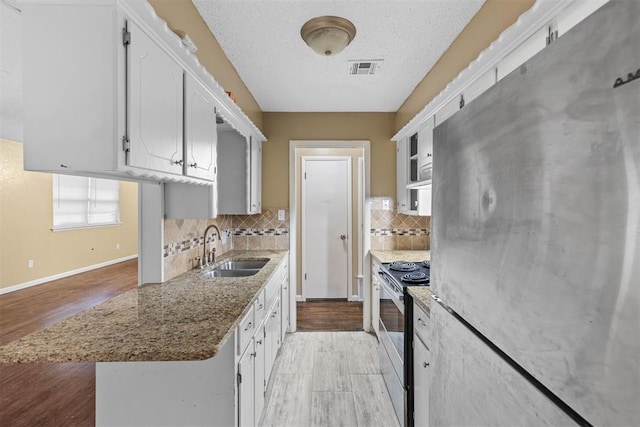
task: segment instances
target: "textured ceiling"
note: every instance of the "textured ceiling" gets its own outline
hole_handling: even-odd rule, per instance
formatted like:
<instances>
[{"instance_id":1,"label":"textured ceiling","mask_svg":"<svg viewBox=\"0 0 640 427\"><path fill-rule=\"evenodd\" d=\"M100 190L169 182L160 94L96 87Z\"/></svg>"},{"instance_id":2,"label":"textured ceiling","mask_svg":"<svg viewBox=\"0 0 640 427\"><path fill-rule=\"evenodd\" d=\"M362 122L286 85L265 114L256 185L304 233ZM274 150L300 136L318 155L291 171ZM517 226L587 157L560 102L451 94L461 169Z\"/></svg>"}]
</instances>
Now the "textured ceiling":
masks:
<instances>
[{"instance_id":1,"label":"textured ceiling","mask_svg":"<svg viewBox=\"0 0 640 427\"><path fill-rule=\"evenodd\" d=\"M485 0L343 0L337 1L315 0L192 0L195 5L262 110L266 112L333 112L361 111L395 112L450 45L483 4ZM307 20L320 15L335 15L349 19L357 27L357 34L353 42L341 53L332 57L323 57L313 52L300 38L300 28ZM382 65L375 75L349 76L349 60L368 60L383 59Z\"/></svg>"}]
</instances>

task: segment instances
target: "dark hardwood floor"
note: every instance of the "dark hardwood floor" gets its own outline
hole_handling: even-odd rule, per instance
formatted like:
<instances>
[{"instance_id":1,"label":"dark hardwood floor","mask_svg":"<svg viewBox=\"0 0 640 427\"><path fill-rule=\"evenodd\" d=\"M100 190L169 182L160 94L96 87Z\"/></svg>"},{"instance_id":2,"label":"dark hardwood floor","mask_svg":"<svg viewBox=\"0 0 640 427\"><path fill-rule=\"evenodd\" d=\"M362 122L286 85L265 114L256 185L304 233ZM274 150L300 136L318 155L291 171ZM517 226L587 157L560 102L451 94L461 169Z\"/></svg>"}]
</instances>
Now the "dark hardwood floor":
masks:
<instances>
[{"instance_id":1,"label":"dark hardwood floor","mask_svg":"<svg viewBox=\"0 0 640 427\"><path fill-rule=\"evenodd\" d=\"M297 331L361 331L363 322L363 306L362 302L351 302L344 300L312 300L304 302L297 302Z\"/></svg>"},{"instance_id":2,"label":"dark hardwood floor","mask_svg":"<svg viewBox=\"0 0 640 427\"><path fill-rule=\"evenodd\" d=\"M74 363L44 364L0 364L0 427L27 426L93 426L95 422L95 363ZM137 261L135 259L0 296L0 346L51 325L136 287L137 283Z\"/></svg>"}]
</instances>

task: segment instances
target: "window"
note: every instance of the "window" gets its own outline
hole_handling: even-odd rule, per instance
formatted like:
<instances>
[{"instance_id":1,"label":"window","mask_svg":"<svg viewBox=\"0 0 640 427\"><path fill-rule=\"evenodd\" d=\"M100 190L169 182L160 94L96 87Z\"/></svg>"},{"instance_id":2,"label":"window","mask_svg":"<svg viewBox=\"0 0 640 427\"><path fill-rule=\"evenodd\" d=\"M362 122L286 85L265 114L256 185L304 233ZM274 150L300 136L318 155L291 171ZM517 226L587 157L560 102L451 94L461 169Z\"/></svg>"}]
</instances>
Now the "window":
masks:
<instances>
[{"instance_id":1,"label":"window","mask_svg":"<svg viewBox=\"0 0 640 427\"><path fill-rule=\"evenodd\" d=\"M114 225L119 224L119 181L67 175L53 175L53 230L59 230Z\"/></svg>"}]
</instances>

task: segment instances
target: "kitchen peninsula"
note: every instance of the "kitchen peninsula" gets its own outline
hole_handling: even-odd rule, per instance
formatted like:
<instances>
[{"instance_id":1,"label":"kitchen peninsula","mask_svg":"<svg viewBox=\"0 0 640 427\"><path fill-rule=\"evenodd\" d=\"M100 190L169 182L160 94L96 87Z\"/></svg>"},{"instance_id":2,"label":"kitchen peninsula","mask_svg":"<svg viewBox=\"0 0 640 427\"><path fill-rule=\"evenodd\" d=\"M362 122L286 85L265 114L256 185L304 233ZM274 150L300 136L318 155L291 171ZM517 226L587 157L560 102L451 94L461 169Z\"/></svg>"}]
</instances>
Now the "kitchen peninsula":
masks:
<instances>
[{"instance_id":1,"label":"kitchen peninsula","mask_svg":"<svg viewBox=\"0 0 640 427\"><path fill-rule=\"evenodd\" d=\"M0 363L79 362L96 362L96 425L111 425L125 422L131 425L189 424L238 425L238 405L245 403L239 396L238 367L247 346L248 359L255 359L255 350L251 341L254 334L259 337L272 364L282 339L280 322L276 326L270 350L264 341L266 330L258 317L279 319L281 289L287 289L287 251L231 251L222 255L218 261L259 258L269 258L267 264L254 276L231 278L224 277L204 278L200 269L189 271L162 284L146 284L47 328L0 348ZM250 375L243 372L246 385Z\"/></svg>"}]
</instances>

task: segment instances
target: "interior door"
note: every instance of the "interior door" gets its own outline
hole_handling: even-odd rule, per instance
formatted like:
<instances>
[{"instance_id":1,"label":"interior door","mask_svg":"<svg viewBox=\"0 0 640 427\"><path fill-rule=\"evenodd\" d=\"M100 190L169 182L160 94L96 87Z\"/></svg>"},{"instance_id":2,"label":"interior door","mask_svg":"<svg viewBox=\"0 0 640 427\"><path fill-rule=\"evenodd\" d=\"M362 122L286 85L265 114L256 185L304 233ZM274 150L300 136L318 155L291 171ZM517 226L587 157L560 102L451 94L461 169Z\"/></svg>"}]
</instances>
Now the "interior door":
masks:
<instances>
[{"instance_id":1,"label":"interior door","mask_svg":"<svg viewBox=\"0 0 640 427\"><path fill-rule=\"evenodd\" d=\"M303 297L308 298L348 298L351 209L351 157L338 157L324 158L316 157L314 158L303 158L302 167L302 239Z\"/></svg>"},{"instance_id":2,"label":"interior door","mask_svg":"<svg viewBox=\"0 0 640 427\"><path fill-rule=\"evenodd\" d=\"M127 156L127 165L178 174L183 173L183 70L175 61L134 23L129 21L127 25L131 36L131 42L128 46L128 60L127 91L128 105L130 150Z\"/></svg>"}]
</instances>

